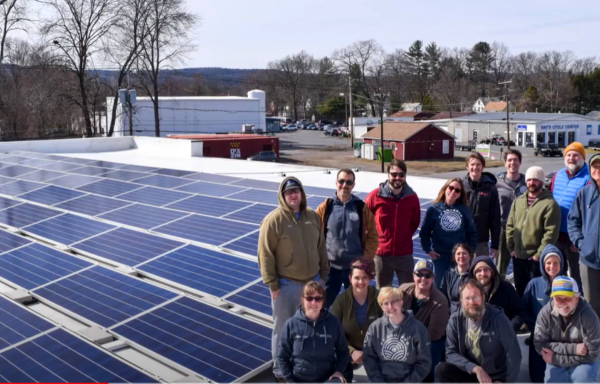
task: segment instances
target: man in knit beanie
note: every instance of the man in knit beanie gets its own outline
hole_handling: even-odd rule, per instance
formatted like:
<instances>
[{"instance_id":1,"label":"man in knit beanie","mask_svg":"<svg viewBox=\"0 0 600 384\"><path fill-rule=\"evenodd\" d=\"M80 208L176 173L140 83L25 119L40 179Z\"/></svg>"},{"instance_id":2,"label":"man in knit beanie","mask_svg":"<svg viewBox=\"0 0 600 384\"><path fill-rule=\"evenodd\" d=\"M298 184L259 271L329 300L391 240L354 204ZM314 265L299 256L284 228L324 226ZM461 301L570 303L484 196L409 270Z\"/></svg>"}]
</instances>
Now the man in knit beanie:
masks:
<instances>
[{"instance_id":1,"label":"man in knit beanie","mask_svg":"<svg viewBox=\"0 0 600 384\"><path fill-rule=\"evenodd\" d=\"M526 173L527 192L516 199L511 208L507 224L507 245L512 257L515 287L519 296L523 297L526 286L532 278L541 276L539 258L545 246L549 244L555 244L558 238L561 216L560 207L553 197L552 193L543 188L545 175L542 167L534 166L528 169Z\"/></svg>"},{"instance_id":2,"label":"man in knit beanie","mask_svg":"<svg viewBox=\"0 0 600 384\"><path fill-rule=\"evenodd\" d=\"M561 251L569 265L565 267L565 272L568 268L569 275L574 278L579 286L583 286L580 275L579 254L577 248L572 243L569 237L568 230L567 216L574 200L579 190L589 183L590 179L589 170L588 166L585 161L586 157L585 149L581 143L573 142L566 147L563 151L565 167L556 173L551 183L549 188L560 207L561 211L561 221L558 241L556 245Z\"/></svg>"}]
</instances>

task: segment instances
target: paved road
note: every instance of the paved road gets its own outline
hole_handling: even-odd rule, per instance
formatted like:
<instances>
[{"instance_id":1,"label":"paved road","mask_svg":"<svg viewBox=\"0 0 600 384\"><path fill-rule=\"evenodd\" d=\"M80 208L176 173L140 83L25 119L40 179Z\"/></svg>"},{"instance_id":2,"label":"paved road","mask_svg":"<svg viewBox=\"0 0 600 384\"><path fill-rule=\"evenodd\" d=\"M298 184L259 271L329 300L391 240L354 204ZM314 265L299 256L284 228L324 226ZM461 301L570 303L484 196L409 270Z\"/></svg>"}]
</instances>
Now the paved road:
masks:
<instances>
[{"instance_id":1,"label":"paved road","mask_svg":"<svg viewBox=\"0 0 600 384\"><path fill-rule=\"evenodd\" d=\"M283 150L306 149L316 149L331 146L344 146L351 147L351 140L346 138L332 137L324 135L324 131L315 131L299 130L295 132L284 132L276 134L280 141L280 149Z\"/></svg>"}]
</instances>

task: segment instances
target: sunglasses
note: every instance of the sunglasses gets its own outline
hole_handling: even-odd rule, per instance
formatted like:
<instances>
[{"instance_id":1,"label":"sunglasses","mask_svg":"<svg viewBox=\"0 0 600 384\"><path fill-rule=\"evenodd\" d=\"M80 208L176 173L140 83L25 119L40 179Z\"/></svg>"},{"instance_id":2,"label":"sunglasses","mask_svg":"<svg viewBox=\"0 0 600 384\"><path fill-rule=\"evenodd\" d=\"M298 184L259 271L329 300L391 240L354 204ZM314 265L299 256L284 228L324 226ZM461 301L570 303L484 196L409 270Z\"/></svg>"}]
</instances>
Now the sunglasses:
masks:
<instances>
[{"instance_id":1,"label":"sunglasses","mask_svg":"<svg viewBox=\"0 0 600 384\"><path fill-rule=\"evenodd\" d=\"M389 175L390 175L394 178L400 177L402 178L406 176L406 173L402 172L398 173L394 172L390 172Z\"/></svg>"},{"instance_id":2,"label":"sunglasses","mask_svg":"<svg viewBox=\"0 0 600 384\"><path fill-rule=\"evenodd\" d=\"M285 195L289 195L300 194L301 192L302 191L298 188L293 188L295 189L291 189L284 192Z\"/></svg>"},{"instance_id":3,"label":"sunglasses","mask_svg":"<svg viewBox=\"0 0 600 384\"><path fill-rule=\"evenodd\" d=\"M304 299L309 302L314 302L312 301L318 302L322 302L323 300L323 296L308 296L304 297Z\"/></svg>"},{"instance_id":4,"label":"sunglasses","mask_svg":"<svg viewBox=\"0 0 600 384\"><path fill-rule=\"evenodd\" d=\"M460 194L462 191L462 189L454 187L455 186L450 186L446 187L448 188L450 192L457 192L455 193Z\"/></svg>"},{"instance_id":5,"label":"sunglasses","mask_svg":"<svg viewBox=\"0 0 600 384\"><path fill-rule=\"evenodd\" d=\"M354 183L354 181L350 180L341 179L337 180L338 184L342 185L347 184L345 185L352 186Z\"/></svg>"},{"instance_id":6,"label":"sunglasses","mask_svg":"<svg viewBox=\"0 0 600 384\"><path fill-rule=\"evenodd\" d=\"M418 278L422 278L429 279L433 277L433 275L429 273L423 273L418 272L414 273Z\"/></svg>"}]
</instances>

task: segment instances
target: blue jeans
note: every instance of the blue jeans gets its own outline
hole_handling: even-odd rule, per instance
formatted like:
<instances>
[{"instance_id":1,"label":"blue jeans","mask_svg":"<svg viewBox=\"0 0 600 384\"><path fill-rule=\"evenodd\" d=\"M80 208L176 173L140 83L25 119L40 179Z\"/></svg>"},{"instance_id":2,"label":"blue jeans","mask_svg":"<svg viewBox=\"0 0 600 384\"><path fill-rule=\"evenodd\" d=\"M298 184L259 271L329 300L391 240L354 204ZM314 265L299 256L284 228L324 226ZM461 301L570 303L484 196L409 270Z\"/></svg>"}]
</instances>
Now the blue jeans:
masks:
<instances>
[{"instance_id":1,"label":"blue jeans","mask_svg":"<svg viewBox=\"0 0 600 384\"><path fill-rule=\"evenodd\" d=\"M597 359L594 363L578 365L566 368L554 366L554 365L547 364L545 374L545 383L564 383L568 382L577 383L589 383L596 382L600 365L600 359Z\"/></svg>"},{"instance_id":2,"label":"blue jeans","mask_svg":"<svg viewBox=\"0 0 600 384\"><path fill-rule=\"evenodd\" d=\"M330 268L327 278L326 283L326 299L327 299L325 308L329 308L333 303L340 292L343 283L345 289L347 289L350 285L349 277L350 269L345 269L339 270L334 268Z\"/></svg>"},{"instance_id":3,"label":"blue jeans","mask_svg":"<svg viewBox=\"0 0 600 384\"><path fill-rule=\"evenodd\" d=\"M434 281L435 287L439 289L442 280L446 272L450 269L451 265L451 261L449 256L442 255L433 261L434 266L435 270L435 276Z\"/></svg>"}]
</instances>

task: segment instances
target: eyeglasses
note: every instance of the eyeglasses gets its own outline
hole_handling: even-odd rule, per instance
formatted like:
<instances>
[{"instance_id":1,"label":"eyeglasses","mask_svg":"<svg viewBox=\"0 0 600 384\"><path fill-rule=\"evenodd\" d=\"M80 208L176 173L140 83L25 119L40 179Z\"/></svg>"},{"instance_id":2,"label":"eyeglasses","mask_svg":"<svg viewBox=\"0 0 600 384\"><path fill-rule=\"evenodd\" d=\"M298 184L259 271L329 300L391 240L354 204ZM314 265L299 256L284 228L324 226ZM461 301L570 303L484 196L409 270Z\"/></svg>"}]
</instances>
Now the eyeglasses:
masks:
<instances>
[{"instance_id":1,"label":"eyeglasses","mask_svg":"<svg viewBox=\"0 0 600 384\"><path fill-rule=\"evenodd\" d=\"M429 273L424 273L416 272L414 273L416 277L421 278L429 279L432 278L433 275Z\"/></svg>"},{"instance_id":2,"label":"eyeglasses","mask_svg":"<svg viewBox=\"0 0 600 384\"><path fill-rule=\"evenodd\" d=\"M298 188L293 188L295 189L291 189L284 192L285 195L287 195L300 194L301 192L302 191Z\"/></svg>"},{"instance_id":3,"label":"eyeglasses","mask_svg":"<svg viewBox=\"0 0 600 384\"><path fill-rule=\"evenodd\" d=\"M406 173L402 172L398 173L394 172L391 172L388 174L394 178L399 178L397 177L404 178L406 175Z\"/></svg>"},{"instance_id":4,"label":"eyeglasses","mask_svg":"<svg viewBox=\"0 0 600 384\"><path fill-rule=\"evenodd\" d=\"M336 181L341 185L343 185L345 184L349 186L352 186L354 183L354 181L350 180L340 179Z\"/></svg>"},{"instance_id":5,"label":"eyeglasses","mask_svg":"<svg viewBox=\"0 0 600 384\"><path fill-rule=\"evenodd\" d=\"M464 296L466 297L462 297L462 301L469 302L471 302L478 303L482 301L482 297L480 296Z\"/></svg>"},{"instance_id":6,"label":"eyeglasses","mask_svg":"<svg viewBox=\"0 0 600 384\"><path fill-rule=\"evenodd\" d=\"M460 194L462 191L462 189L458 188L455 187L450 185L450 186L447 187L450 192L454 192L458 194Z\"/></svg>"},{"instance_id":7,"label":"eyeglasses","mask_svg":"<svg viewBox=\"0 0 600 384\"><path fill-rule=\"evenodd\" d=\"M323 300L323 296L307 296L303 298L309 302L322 302Z\"/></svg>"},{"instance_id":8,"label":"eyeglasses","mask_svg":"<svg viewBox=\"0 0 600 384\"><path fill-rule=\"evenodd\" d=\"M381 306L384 307L388 307L392 306L401 301L402 300L397 299L397 300L388 301L381 303Z\"/></svg>"}]
</instances>

